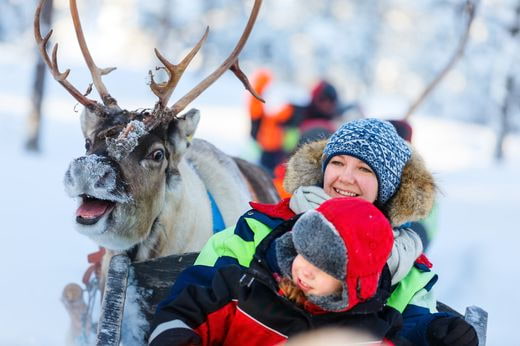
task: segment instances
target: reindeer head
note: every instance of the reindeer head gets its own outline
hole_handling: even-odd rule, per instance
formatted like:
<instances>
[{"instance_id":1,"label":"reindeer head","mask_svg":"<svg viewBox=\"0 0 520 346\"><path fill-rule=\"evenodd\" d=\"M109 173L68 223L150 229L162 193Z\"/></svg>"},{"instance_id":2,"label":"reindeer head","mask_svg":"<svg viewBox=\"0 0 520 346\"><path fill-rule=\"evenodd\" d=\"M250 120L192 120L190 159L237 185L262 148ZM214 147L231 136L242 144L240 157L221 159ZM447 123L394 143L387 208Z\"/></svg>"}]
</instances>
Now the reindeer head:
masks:
<instances>
[{"instance_id":1,"label":"reindeer head","mask_svg":"<svg viewBox=\"0 0 520 346\"><path fill-rule=\"evenodd\" d=\"M196 129L199 119L199 111L193 110L179 116L189 103L203 92L228 69L232 70L250 92L257 97L238 65L238 56L252 29L262 0L256 0L244 32L229 57L212 73L170 107L167 106L170 96L189 63L198 51L208 34L208 29L190 53L177 65L170 63L155 49L156 56L162 62L169 77L165 83L156 83L151 72L151 89L159 99L153 108L135 111L121 109L114 98L109 94L102 81L102 76L112 72L114 68L101 69L96 66L87 47L83 34L75 0L70 0L70 7L78 42L92 77L93 83L102 100L102 104L85 96L67 81L70 70L60 73L57 62L58 45L53 46L52 61L45 49L53 30L43 37L40 32L40 16L45 0L41 0L36 10L34 24L35 37L41 54L55 79L85 108L81 116L81 125L85 141L86 154L72 161L65 175L64 184L69 195L78 199L79 205L76 214L76 221L80 232L88 236L99 244L113 250L125 250L146 239L162 210L167 190L175 190L179 177L178 166Z\"/></svg>"}]
</instances>

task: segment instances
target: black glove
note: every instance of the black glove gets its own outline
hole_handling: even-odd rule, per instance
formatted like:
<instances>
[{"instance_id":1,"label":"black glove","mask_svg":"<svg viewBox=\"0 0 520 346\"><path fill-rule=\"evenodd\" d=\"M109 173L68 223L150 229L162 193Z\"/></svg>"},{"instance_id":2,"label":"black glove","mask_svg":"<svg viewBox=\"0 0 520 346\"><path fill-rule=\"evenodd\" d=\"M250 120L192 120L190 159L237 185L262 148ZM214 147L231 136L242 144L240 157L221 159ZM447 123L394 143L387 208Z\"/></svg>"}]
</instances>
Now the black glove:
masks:
<instances>
[{"instance_id":1,"label":"black glove","mask_svg":"<svg viewBox=\"0 0 520 346\"><path fill-rule=\"evenodd\" d=\"M389 306L385 306L382 311L379 312L379 316L387 322L389 326L389 329L385 336L391 339L398 333L403 326L403 318L401 314L395 309Z\"/></svg>"},{"instance_id":2,"label":"black glove","mask_svg":"<svg viewBox=\"0 0 520 346\"><path fill-rule=\"evenodd\" d=\"M475 329L467 322L463 318L456 316L447 316L445 317L441 317L434 320L429 324L427 331L427 336L429 344L433 346L449 346L453 345L468 346L478 346L478 338Z\"/></svg>"}]
</instances>

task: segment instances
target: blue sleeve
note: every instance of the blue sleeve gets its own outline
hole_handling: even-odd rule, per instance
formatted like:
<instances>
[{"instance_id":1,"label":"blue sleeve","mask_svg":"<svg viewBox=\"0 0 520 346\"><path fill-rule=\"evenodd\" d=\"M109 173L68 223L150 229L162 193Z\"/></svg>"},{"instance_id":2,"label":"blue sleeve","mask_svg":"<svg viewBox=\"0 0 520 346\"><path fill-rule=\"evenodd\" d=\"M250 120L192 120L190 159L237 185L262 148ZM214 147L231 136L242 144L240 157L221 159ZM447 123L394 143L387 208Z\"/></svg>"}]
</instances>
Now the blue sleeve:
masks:
<instances>
[{"instance_id":1,"label":"blue sleeve","mask_svg":"<svg viewBox=\"0 0 520 346\"><path fill-rule=\"evenodd\" d=\"M403 318L403 327L398 334L398 336L402 337L411 342L415 346L428 346L429 344L427 338L427 332L430 322L438 318L448 316L452 316L452 314L446 312L432 313L426 308L410 304L409 304L403 312L402 314Z\"/></svg>"},{"instance_id":2,"label":"blue sleeve","mask_svg":"<svg viewBox=\"0 0 520 346\"><path fill-rule=\"evenodd\" d=\"M230 266L216 271L210 286L189 285L179 293L178 297L174 300L158 309L150 326L149 346L175 345L220 345L224 342L229 326L237 309L227 309L226 306L234 307L239 293L239 279L243 275L242 268L235 266ZM213 314L213 318L207 317Z\"/></svg>"}]
</instances>

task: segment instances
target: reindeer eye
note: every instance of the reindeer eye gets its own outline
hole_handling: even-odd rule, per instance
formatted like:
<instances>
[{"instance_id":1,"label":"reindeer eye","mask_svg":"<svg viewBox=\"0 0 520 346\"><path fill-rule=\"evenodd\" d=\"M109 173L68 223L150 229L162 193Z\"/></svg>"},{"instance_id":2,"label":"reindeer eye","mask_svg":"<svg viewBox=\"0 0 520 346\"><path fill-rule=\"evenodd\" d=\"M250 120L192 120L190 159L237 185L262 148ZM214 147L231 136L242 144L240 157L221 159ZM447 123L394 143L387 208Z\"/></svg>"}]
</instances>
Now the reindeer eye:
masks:
<instances>
[{"instance_id":1,"label":"reindeer eye","mask_svg":"<svg viewBox=\"0 0 520 346\"><path fill-rule=\"evenodd\" d=\"M164 152L162 149L158 149L154 151L148 156L148 158L153 160L157 162L159 162L163 160L164 158Z\"/></svg>"},{"instance_id":2,"label":"reindeer eye","mask_svg":"<svg viewBox=\"0 0 520 346\"><path fill-rule=\"evenodd\" d=\"M88 151L91 149L92 144L91 140L87 138L85 141L85 150Z\"/></svg>"}]
</instances>

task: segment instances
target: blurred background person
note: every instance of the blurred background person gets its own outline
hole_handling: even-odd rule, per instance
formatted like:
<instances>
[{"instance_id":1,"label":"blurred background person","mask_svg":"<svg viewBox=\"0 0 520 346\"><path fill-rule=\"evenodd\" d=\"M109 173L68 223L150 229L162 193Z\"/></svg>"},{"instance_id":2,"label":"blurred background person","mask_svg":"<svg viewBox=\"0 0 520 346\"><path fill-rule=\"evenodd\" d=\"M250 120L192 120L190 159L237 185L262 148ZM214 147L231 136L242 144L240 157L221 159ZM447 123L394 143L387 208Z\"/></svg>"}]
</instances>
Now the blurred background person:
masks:
<instances>
[{"instance_id":1,"label":"blurred background person","mask_svg":"<svg viewBox=\"0 0 520 346\"><path fill-rule=\"evenodd\" d=\"M356 103L346 104L341 103L335 86L325 80L320 80L311 88L309 102L303 106L291 103L286 104L276 111L267 110L264 104L253 97L248 96L247 105L251 121L251 135L260 148L260 164L273 174L274 170L280 163L285 162L290 154L297 148L298 144L318 139L328 138L346 118L347 113L352 114L357 113L357 118L362 116L361 108ZM273 80L273 74L264 68L256 72L252 78L253 88L262 96L266 90Z\"/></svg>"}]
</instances>

